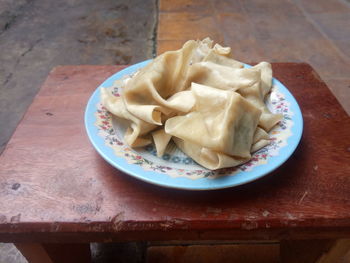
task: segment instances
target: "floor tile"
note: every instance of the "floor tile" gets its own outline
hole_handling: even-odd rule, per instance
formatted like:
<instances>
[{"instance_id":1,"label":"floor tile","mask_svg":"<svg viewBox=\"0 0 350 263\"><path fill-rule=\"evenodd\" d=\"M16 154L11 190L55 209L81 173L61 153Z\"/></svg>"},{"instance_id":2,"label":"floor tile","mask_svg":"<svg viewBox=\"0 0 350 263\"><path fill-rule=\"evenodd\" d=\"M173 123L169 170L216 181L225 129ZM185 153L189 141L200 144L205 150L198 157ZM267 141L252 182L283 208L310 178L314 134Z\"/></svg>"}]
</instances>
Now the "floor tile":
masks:
<instances>
[{"instance_id":1,"label":"floor tile","mask_svg":"<svg viewBox=\"0 0 350 263\"><path fill-rule=\"evenodd\" d=\"M201 12L201 13L205 12L205 13L209 12L208 8L206 7L210 6L212 1L208 0L174 0L168 1L170 0L166 1L160 1L159 4L159 11L162 12Z\"/></svg>"},{"instance_id":2,"label":"floor tile","mask_svg":"<svg viewBox=\"0 0 350 263\"><path fill-rule=\"evenodd\" d=\"M294 3L298 4L304 8L306 12L311 13L309 14L326 13L344 13L342 12L348 13L348 10L350 3L347 4L346 1L338 0L323 0L319 1L301 0L292 0L294 1Z\"/></svg>"},{"instance_id":3,"label":"floor tile","mask_svg":"<svg viewBox=\"0 0 350 263\"><path fill-rule=\"evenodd\" d=\"M310 18L317 24L319 28L331 41L335 43L335 44L347 58L346 59L350 62L350 12L346 13L327 13L310 15Z\"/></svg>"},{"instance_id":4,"label":"floor tile","mask_svg":"<svg viewBox=\"0 0 350 263\"><path fill-rule=\"evenodd\" d=\"M186 40L181 40L177 41L171 40L159 40L157 43L157 54L159 55L165 52L166 51L172 50L176 50L182 47Z\"/></svg>"},{"instance_id":5,"label":"floor tile","mask_svg":"<svg viewBox=\"0 0 350 263\"><path fill-rule=\"evenodd\" d=\"M218 30L214 16L200 14L196 14L185 12L172 12L170 13L160 13L159 17L158 36L158 40L177 40L202 39L209 36L219 42L223 41L222 33Z\"/></svg>"},{"instance_id":6,"label":"floor tile","mask_svg":"<svg viewBox=\"0 0 350 263\"><path fill-rule=\"evenodd\" d=\"M217 15L217 22L224 35L224 40L223 45L232 47L232 53L235 58L242 61L246 62L259 61L263 59L264 55L263 50L260 45L258 41L254 32L254 28L248 17L243 13L230 13L221 13Z\"/></svg>"}]
</instances>

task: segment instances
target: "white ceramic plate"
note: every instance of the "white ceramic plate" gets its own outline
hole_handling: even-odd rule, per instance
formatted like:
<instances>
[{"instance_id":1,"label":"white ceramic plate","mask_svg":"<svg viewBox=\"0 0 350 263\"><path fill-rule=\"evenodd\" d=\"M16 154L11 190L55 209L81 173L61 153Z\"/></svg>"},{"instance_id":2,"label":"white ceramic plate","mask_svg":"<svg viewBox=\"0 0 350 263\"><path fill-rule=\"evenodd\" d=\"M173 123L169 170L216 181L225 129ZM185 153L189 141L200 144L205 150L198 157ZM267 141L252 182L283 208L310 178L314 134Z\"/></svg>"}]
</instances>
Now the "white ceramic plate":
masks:
<instances>
[{"instance_id":1,"label":"white ceramic plate","mask_svg":"<svg viewBox=\"0 0 350 263\"><path fill-rule=\"evenodd\" d=\"M100 103L100 87L112 87L115 81L127 75L131 75L151 61L148 60L134 65L116 73L103 82L92 95L87 105L85 115L85 124L88 135L94 147L103 158L112 165L125 173L147 182L166 187L190 190L211 190L238 186L258 179L273 171L285 162L295 150L301 138L303 127L303 121L300 109L295 99L285 86L274 78L272 91L266 102L270 110L275 113L282 113L284 118L270 133L271 143L255 153L250 161L237 167L210 171L197 164L193 160L177 149L175 145L170 145L162 158L156 157L154 145L139 149L132 149L123 141L123 135L125 128L123 121L115 120ZM114 87L114 95L119 96L119 89Z\"/></svg>"}]
</instances>

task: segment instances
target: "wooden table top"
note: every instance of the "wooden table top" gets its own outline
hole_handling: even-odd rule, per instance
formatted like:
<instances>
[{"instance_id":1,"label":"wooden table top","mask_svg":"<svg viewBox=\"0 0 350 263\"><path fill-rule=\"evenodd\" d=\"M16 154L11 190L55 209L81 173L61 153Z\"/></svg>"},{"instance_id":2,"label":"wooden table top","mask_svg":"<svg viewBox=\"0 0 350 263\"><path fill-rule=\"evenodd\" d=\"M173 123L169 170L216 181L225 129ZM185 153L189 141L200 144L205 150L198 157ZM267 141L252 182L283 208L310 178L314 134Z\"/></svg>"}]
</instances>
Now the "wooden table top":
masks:
<instances>
[{"instance_id":1,"label":"wooden table top","mask_svg":"<svg viewBox=\"0 0 350 263\"><path fill-rule=\"evenodd\" d=\"M277 170L264 178L249 184L224 190L196 192L167 189L145 183L120 172L103 160L93 148L86 135L83 116L87 101L92 93L102 81L124 67L120 66L60 66L52 71L21 122L0 158L0 241L10 242L19 241L44 242L48 241L69 242L145 240L204 239L282 239L327 238L350 237L350 119L315 71L308 64L296 63L274 63L274 76L285 84L300 104L304 119L304 132L299 147L289 160Z\"/></svg>"}]
</instances>

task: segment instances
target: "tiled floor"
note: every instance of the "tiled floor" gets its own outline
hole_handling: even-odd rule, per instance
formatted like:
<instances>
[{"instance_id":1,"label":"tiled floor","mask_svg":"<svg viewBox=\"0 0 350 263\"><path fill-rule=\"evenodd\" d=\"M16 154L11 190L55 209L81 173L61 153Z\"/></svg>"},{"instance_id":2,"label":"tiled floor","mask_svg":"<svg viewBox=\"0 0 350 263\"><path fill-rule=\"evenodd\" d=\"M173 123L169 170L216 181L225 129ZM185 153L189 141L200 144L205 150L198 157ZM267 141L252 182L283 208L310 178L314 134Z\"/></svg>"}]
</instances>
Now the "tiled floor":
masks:
<instances>
[{"instance_id":1,"label":"tiled floor","mask_svg":"<svg viewBox=\"0 0 350 263\"><path fill-rule=\"evenodd\" d=\"M184 42L189 39L201 39L208 36L217 42L222 43L233 48L234 57L244 62L257 62L261 61L278 62L307 62L311 64L324 80L345 109L350 115L350 2L343 0L322 0L318 1L300 0L272 0L268 1L256 0L226 0L222 1L200 0L178 0L170 1L160 0L158 36L158 53L181 47Z\"/></svg>"}]
</instances>

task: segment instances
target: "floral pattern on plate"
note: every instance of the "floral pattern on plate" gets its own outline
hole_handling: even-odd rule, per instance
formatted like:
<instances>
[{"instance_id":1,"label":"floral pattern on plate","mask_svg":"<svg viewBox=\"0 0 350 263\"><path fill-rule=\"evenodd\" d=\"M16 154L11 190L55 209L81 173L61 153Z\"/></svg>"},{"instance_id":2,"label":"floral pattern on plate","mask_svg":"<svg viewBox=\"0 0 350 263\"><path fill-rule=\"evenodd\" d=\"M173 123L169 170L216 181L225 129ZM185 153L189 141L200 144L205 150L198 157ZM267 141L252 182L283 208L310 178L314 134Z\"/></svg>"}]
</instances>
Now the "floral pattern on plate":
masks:
<instances>
[{"instance_id":1,"label":"floral pattern on plate","mask_svg":"<svg viewBox=\"0 0 350 263\"><path fill-rule=\"evenodd\" d=\"M268 108L274 113L279 113L283 114L283 118L270 132L270 144L261 149L253 154L251 159L247 162L239 166L230 168L226 168L213 171L204 168L196 163L178 149L173 149L165 153L162 158L156 157L155 149L152 144L141 149L132 149L123 141L123 133L118 126L114 125L113 117L100 102L96 105L97 109L95 114L96 120L95 124L98 128L98 133L104 140L106 145L112 148L117 156L124 158L130 164L139 165L145 170L159 172L174 177L186 177L192 179L199 179L204 177L213 179L223 175L227 175L231 176L243 171L250 171L257 166L267 164L270 157L278 155L280 148L287 146L287 140L292 134L291 129L293 125L292 117L293 113L290 108L290 104L285 98L284 94L278 90L277 85L273 85L271 92L266 101ZM111 88L114 96L120 96L119 85L115 83Z\"/></svg>"}]
</instances>

